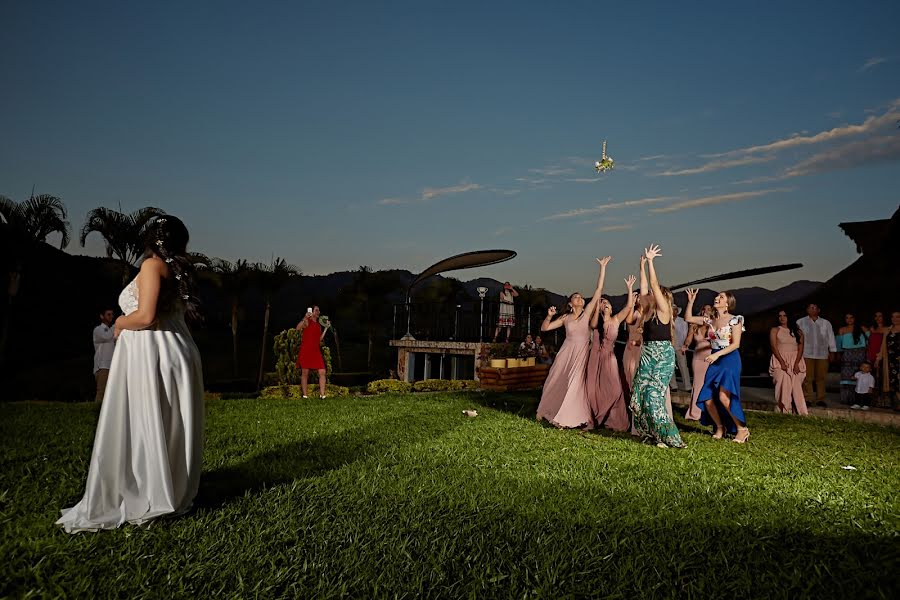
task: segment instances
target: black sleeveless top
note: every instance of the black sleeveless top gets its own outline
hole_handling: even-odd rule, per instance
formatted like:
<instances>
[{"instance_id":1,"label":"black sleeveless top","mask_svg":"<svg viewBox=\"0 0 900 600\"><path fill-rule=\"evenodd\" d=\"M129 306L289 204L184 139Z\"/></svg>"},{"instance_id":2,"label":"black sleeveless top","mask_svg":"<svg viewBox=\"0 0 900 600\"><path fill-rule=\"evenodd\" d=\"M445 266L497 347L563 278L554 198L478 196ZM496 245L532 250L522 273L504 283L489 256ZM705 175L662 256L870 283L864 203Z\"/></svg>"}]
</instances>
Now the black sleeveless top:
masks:
<instances>
[{"instance_id":1,"label":"black sleeveless top","mask_svg":"<svg viewBox=\"0 0 900 600\"><path fill-rule=\"evenodd\" d=\"M647 321L643 325L643 340L648 342L653 341L667 341L671 342L672 337L671 334L670 324L661 324L656 317Z\"/></svg>"}]
</instances>

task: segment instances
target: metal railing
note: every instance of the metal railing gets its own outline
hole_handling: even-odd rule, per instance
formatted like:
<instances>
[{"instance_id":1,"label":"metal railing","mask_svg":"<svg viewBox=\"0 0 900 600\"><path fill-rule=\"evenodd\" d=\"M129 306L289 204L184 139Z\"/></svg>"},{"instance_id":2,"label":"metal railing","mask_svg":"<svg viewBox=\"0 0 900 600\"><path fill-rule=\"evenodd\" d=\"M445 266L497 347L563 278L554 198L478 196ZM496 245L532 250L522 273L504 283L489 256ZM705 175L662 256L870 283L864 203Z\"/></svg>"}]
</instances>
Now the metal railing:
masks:
<instances>
[{"instance_id":1,"label":"metal railing","mask_svg":"<svg viewBox=\"0 0 900 600\"><path fill-rule=\"evenodd\" d=\"M400 339L408 334L417 340L430 341L436 340L473 342L482 341L492 341L498 323L501 303L497 301L482 301L476 300L457 303L396 303L393 308L393 339ZM521 341L527 334L536 335L540 334L540 325L546 315L546 307L514 304L515 326L511 327L510 340ZM506 341L506 326L499 331L498 341Z\"/></svg>"}]
</instances>

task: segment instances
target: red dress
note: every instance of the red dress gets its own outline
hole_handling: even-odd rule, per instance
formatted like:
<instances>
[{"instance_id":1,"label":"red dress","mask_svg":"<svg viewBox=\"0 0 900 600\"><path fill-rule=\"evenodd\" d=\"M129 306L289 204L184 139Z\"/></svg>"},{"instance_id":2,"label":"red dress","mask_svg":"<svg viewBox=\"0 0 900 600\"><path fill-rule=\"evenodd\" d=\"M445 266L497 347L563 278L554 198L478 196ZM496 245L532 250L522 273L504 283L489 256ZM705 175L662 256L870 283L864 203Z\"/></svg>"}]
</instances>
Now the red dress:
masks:
<instances>
[{"instance_id":1,"label":"red dress","mask_svg":"<svg viewBox=\"0 0 900 600\"><path fill-rule=\"evenodd\" d=\"M300 348L296 364L297 368L317 370L326 368L320 347L320 340L322 332L322 327L316 320L308 320L308 324L303 331Z\"/></svg>"}]
</instances>

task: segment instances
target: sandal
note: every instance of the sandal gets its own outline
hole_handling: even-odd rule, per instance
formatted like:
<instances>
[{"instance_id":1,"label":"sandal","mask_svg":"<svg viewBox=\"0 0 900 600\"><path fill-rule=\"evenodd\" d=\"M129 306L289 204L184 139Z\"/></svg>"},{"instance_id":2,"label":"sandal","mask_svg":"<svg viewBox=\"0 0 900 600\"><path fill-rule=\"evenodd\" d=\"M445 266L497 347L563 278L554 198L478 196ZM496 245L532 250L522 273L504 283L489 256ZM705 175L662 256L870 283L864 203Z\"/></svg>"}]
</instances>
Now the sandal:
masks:
<instances>
[{"instance_id":1,"label":"sandal","mask_svg":"<svg viewBox=\"0 0 900 600\"><path fill-rule=\"evenodd\" d=\"M745 428L739 428L737 433L733 441L733 442L742 444L747 442L750 437L750 432L748 428L744 427ZM743 432L745 434L742 438L741 436Z\"/></svg>"},{"instance_id":2,"label":"sandal","mask_svg":"<svg viewBox=\"0 0 900 600\"><path fill-rule=\"evenodd\" d=\"M716 440L720 440L724 439L725 435L725 429L723 428L718 429L718 427L712 437Z\"/></svg>"}]
</instances>

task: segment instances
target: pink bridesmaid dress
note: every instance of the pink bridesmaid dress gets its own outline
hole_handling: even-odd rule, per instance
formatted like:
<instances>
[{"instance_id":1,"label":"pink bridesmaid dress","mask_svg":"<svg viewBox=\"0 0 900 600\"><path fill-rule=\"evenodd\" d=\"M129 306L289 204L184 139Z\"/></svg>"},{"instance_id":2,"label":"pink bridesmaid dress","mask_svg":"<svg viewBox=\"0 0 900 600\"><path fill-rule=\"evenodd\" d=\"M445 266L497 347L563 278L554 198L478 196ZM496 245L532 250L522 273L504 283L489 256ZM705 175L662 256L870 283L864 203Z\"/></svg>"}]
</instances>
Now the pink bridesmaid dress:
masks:
<instances>
[{"instance_id":1,"label":"pink bridesmaid dress","mask_svg":"<svg viewBox=\"0 0 900 600\"><path fill-rule=\"evenodd\" d=\"M585 376L589 352L589 344L591 332L589 315L583 312L580 318L568 318L565 324L566 337L551 367L543 388L541 400L537 410L537 418L546 420L558 427L568 428L589 427L593 425L585 389Z\"/></svg>"},{"instance_id":2,"label":"pink bridesmaid dress","mask_svg":"<svg viewBox=\"0 0 900 600\"><path fill-rule=\"evenodd\" d=\"M591 348L587 369L587 379L586 384L587 398L595 425L618 431L626 431L630 429L630 421L626 406L626 400L618 363L614 351L614 346L618 332L618 325L611 321L603 324L603 335L602 340L598 329L593 331Z\"/></svg>"},{"instance_id":3,"label":"pink bridesmaid dress","mask_svg":"<svg viewBox=\"0 0 900 600\"><path fill-rule=\"evenodd\" d=\"M775 337L778 351L788 366L788 370L784 371L773 353L770 361L769 372L775 382L775 390L776 408L778 412L790 414L795 410L798 415L807 416L808 412L802 387L806 374L806 368L805 361L801 359L798 366L801 373L795 374L793 369L798 356L798 344L787 328L779 327Z\"/></svg>"},{"instance_id":4,"label":"pink bridesmaid dress","mask_svg":"<svg viewBox=\"0 0 900 600\"><path fill-rule=\"evenodd\" d=\"M690 407L685 415L685 419L699 421L703 412L697 404L697 400L700 392L702 390L708 365L705 359L710 355L711 347L709 342L704 335L701 335L698 327L693 336L694 344L694 351L692 363L693 377L693 381L691 403Z\"/></svg>"}]
</instances>

